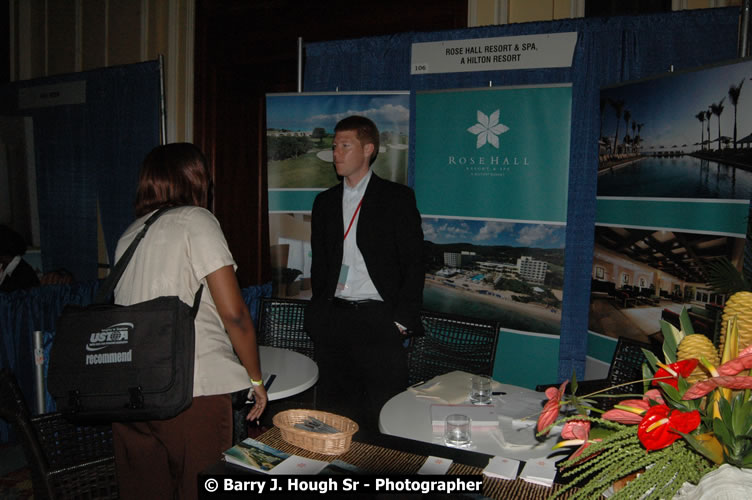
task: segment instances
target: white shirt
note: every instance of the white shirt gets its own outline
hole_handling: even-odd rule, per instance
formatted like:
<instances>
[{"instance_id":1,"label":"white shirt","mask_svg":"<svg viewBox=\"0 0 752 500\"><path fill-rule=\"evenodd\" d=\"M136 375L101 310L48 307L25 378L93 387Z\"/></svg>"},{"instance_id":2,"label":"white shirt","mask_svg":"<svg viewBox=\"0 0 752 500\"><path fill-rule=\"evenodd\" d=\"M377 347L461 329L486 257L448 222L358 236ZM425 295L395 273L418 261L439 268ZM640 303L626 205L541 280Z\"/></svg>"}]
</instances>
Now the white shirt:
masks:
<instances>
[{"instance_id":1,"label":"white shirt","mask_svg":"<svg viewBox=\"0 0 752 500\"><path fill-rule=\"evenodd\" d=\"M115 303L129 305L161 296L178 295L183 302L193 305L194 296L200 285L204 285L200 304L195 321L195 339L194 396L225 394L251 387L249 376L235 354L208 287L206 277L222 267L235 264L217 219L207 210L194 206L185 206L173 209L163 214L150 228L141 242L115 289ZM115 257L119 259L151 213L138 219L124 232L118 243Z\"/></svg>"},{"instance_id":2,"label":"white shirt","mask_svg":"<svg viewBox=\"0 0 752 500\"><path fill-rule=\"evenodd\" d=\"M11 275L21 261L21 256L15 256L8 264L5 268L0 267L0 284L2 284L6 277Z\"/></svg>"},{"instance_id":3,"label":"white shirt","mask_svg":"<svg viewBox=\"0 0 752 500\"><path fill-rule=\"evenodd\" d=\"M337 290L335 295L340 298L352 300L362 300L366 299L383 300L376 289L371 279L361 252L357 246L357 227L360 214L360 210L355 214L357 208L363 198L372 175L372 171L369 167L368 172L358 183L355 187L350 187L345 179L343 183L344 190L342 203L344 228L346 232L352 219L352 227L344 240L343 251L343 266L347 266L348 270L344 290Z\"/></svg>"}]
</instances>

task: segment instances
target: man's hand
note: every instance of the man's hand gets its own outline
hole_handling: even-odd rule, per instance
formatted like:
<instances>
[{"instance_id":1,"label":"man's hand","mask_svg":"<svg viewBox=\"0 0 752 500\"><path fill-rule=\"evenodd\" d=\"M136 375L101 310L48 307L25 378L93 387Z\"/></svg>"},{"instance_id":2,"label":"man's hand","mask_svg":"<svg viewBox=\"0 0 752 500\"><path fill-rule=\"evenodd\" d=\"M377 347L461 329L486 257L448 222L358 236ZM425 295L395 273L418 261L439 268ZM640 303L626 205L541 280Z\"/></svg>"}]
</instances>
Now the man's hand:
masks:
<instances>
[{"instance_id":1,"label":"man's hand","mask_svg":"<svg viewBox=\"0 0 752 500\"><path fill-rule=\"evenodd\" d=\"M407 335L408 331L406 328L396 321L394 322L398 329L401 335Z\"/></svg>"}]
</instances>

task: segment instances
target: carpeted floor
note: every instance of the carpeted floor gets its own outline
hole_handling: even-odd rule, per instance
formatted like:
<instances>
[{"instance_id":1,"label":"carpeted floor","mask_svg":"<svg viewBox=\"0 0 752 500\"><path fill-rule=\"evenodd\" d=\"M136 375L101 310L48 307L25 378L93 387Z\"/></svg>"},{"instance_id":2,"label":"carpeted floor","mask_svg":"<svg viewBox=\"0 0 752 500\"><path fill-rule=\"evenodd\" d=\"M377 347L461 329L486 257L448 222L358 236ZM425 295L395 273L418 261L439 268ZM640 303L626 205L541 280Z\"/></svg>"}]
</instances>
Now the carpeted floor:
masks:
<instances>
[{"instance_id":1,"label":"carpeted floor","mask_svg":"<svg viewBox=\"0 0 752 500\"><path fill-rule=\"evenodd\" d=\"M7 500L25 500L33 498L33 492L30 472L28 468L24 467L0 477L0 498Z\"/></svg>"},{"instance_id":2,"label":"carpeted floor","mask_svg":"<svg viewBox=\"0 0 752 500\"><path fill-rule=\"evenodd\" d=\"M21 446L12 445L0 445L0 499L11 500L25 500L33 498L33 492L30 472L26 465L26 463Z\"/></svg>"},{"instance_id":3,"label":"carpeted floor","mask_svg":"<svg viewBox=\"0 0 752 500\"><path fill-rule=\"evenodd\" d=\"M30 471L26 465L26 461L21 447L16 445L0 444L0 499L5 500L26 500L33 499L33 489ZM250 437L257 437L270 428L262 425L263 426L249 426L248 431Z\"/></svg>"},{"instance_id":4,"label":"carpeted floor","mask_svg":"<svg viewBox=\"0 0 752 500\"><path fill-rule=\"evenodd\" d=\"M26 465L26 461L21 447L16 445L0 444L0 500L26 500L33 499L33 489L30 471ZM257 437L270 428L266 426L249 426L248 433L250 437Z\"/></svg>"}]
</instances>

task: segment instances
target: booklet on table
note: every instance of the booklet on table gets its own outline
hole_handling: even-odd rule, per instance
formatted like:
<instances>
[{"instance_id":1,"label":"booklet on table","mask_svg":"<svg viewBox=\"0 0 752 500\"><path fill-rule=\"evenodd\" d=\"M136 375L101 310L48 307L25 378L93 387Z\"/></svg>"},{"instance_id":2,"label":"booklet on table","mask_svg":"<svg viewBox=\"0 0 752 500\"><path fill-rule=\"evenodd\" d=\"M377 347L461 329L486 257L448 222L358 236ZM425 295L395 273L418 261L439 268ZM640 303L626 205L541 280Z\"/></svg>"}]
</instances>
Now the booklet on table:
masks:
<instances>
[{"instance_id":1,"label":"booklet on table","mask_svg":"<svg viewBox=\"0 0 752 500\"><path fill-rule=\"evenodd\" d=\"M227 462L260 472L270 474L317 474L327 466L328 462L310 459L286 453L251 438L247 438L223 453Z\"/></svg>"}]
</instances>

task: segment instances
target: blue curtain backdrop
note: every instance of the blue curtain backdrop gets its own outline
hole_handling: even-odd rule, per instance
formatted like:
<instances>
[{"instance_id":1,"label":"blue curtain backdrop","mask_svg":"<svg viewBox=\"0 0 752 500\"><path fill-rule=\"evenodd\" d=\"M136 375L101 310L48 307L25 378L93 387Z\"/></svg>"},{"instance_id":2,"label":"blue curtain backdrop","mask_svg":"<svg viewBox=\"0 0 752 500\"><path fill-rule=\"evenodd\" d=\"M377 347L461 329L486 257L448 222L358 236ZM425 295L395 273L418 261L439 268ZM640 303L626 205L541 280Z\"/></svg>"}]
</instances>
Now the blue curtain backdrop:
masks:
<instances>
[{"instance_id":1,"label":"blue curtain backdrop","mask_svg":"<svg viewBox=\"0 0 752 500\"><path fill-rule=\"evenodd\" d=\"M587 341L590 277L592 264L596 193L599 120L599 88L667 72L672 68L680 70L736 58L739 8L682 11L668 14L539 22L436 32L406 33L380 37L306 44L304 91L344 91L411 90L411 129L415 124L415 92L424 90L470 88L493 86L541 84L572 82L573 89L569 188L568 199L563 316L559 355L559 379L569 378L575 367L579 379L583 376ZM418 75L410 75L411 43L577 31L578 39L571 68L563 68ZM410 141L410 184L413 185L414 141Z\"/></svg>"},{"instance_id":2,"label":"blue curtain backdrop","mask_svg":"<svg viewBox=\"0 0 752 500\"><path fill-rule=\"evenodd\" d=\"M0 114L31 116L33 121L43 271L66 268L79 280L88 280L97 278L98 245L97 238L97 201L99 206L109 258L112 263L117 240L134 216L133 210L138 170L142 159L159 141L160 74L158 60L142 63L16 82L0 88ZM86 81L86 103L18 110L18 92L34 86Z\"/></svg>"}]
</instances>

